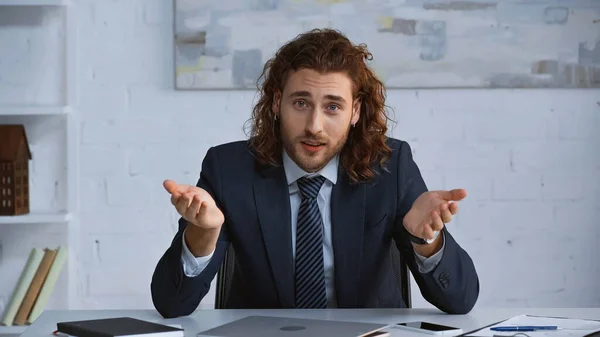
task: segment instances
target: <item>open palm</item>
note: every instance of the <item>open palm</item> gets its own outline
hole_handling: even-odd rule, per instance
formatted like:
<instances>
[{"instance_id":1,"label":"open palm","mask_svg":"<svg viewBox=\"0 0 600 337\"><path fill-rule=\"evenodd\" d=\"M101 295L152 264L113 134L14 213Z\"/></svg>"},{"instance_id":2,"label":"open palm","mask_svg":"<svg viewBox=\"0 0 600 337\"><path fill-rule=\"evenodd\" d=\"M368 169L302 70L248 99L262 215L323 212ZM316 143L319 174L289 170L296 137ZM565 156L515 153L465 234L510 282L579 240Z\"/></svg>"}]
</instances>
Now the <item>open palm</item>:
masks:
<instances>
[{"instance_id":1,"label":"open palm","mask_svg":"<svg viewBox=\"0 0 600 337\"><path fill-rule=\"evenodd\" d=\"M163 184L164 188L171 194L171 202L175 207L178 213L189 223L201 228L210 229L218 228L224 223L224 216L209 193L202 189L196 186L178 184L171 180L165 180Z\"/></svg>"},{"instance_id":2,"label":"open palm","mask_svg":"<svg viewBox=\"0 0 600 337\"><path fill-rule=\"evenodd\" d=\"M467 194L466 190L462 189L456 189L447 191L428 191L419 196L415 201L412 207L405 217L404 224L406 230L415 236L427 239L431 239L435 237L434 232L442 230L445 223L449 223L454 215L458 212L458 203L456 202L465 198Z\"/></svg>"}]
</instances>

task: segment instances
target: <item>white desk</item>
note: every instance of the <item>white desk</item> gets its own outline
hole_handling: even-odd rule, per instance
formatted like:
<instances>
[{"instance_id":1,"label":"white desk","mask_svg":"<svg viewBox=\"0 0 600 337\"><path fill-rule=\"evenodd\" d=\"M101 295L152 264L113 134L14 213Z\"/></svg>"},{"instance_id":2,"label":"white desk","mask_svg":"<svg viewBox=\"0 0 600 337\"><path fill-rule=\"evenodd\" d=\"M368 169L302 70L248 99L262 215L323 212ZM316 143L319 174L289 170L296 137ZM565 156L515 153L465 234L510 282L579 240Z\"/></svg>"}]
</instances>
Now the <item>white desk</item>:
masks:
<instances>
[{"instance_id":1,"label":"white desk","mask_svg":"<svg viewBox=\"0 0 600 337\"><path fill-rule=\"evenodd\" d=\"M525 314L566 317L586 319L600 319L600 308L531 309L475 309L467 315L448 315L434 309L369 309L307 310L199 310L189 316L170 319L164 319L155 311L151 310L65 311L46 311L20 336L27 337L51 337L57 322L63 321L80 320L126 316L168 324L178 324L185 328L185 337L195 337L198 332L218 326L249 315L265 315L338 320L359 321L391 324L397 322L413 320L423 320L462 328L466 332L521 314ZM391 336L416 337L422 337L426 335L404 331L399 331Z\"/></svg>"}]
</instances>

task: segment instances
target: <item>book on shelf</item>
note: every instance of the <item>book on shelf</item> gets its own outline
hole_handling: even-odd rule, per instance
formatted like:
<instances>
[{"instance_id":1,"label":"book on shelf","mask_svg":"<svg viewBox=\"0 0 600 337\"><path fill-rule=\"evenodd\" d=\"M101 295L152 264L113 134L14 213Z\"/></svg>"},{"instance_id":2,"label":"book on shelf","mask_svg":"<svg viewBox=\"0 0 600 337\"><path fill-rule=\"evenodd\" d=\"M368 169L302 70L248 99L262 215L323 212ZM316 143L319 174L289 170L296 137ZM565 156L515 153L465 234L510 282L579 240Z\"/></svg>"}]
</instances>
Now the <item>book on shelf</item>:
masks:
<instances>
[{"instance_id":1,"label":"book on shelf","mask_svg":"<svg viewBox=\"0 0 600 337\"><path fill-rule=\"evenodd\" d=\"M15 288L13 292L11 300L6 308L2 324L6 326L10 326L12 325L19 307L23 300L27 291L42 260L44 253L40 248L33 248L31 252Z\"/></svg>"},{"instance_id":2,"label":"book on shelf","mask_svg":"<svg viewBox=\"0 0 600 337\"><path fill-rule=\"evenodd\" d=\"M57 248L56 256L49 271L44 283L43 284L36 300L27 319L27 323L31 324L40 316L48 301L57 281L61 271L67 258L67 251L64 245Z\"/></svg>"},{"instance_id":3,"label":"book on shelf","mask_svg":"<svg viewBox=\"0 0 600 337\"><path fill-rule=\"evenodd\" d=\"M2 324L6 326L31 324L36 320L43 311L50 297L67 257L67 250L65 246L60 246L55 249L46 248L43 250L39 248L33 248L26 263L12 295L11 300L5 311Z\"/></svg>"}]
</instances>

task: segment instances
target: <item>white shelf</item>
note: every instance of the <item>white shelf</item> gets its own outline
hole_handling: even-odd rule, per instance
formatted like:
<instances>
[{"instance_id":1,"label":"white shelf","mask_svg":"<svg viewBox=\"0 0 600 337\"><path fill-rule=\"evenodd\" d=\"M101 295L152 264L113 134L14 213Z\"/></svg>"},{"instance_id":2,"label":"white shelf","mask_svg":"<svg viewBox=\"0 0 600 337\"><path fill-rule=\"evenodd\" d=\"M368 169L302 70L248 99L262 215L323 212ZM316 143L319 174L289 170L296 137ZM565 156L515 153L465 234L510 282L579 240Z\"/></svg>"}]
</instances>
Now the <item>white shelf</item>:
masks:
<instances>
[{"instance_id":1,"label":"white shelf","mask_svg":"<svg viewBox=\"0 0 600 337\"><path fill-rule=\"evenodd\" d=\"M63 212L61 213L33 213L20 215L8 216L0 216L0 224L22 224L45 223L58 223L70 221L72 217L72 213Z\"/></svg>"},{"instance_id":2,"label":"white shelf","mask_svg":"<svg viewBox=\"0 0 600 337\"><path fill-rule=\"evenodd\" d=\"M67 5L70 0L0 0L0 6L60 6Z\"/></svg>"},{"instance_id":3,"label":"white shelf","mask_svg":"<svg viewBox=\"0 0 600 337\"><path fill-rule=\"evenodd\" d=\"M6 326L0 325L0 335L5 334L21 334L30 326Z\"/></svg>"},{"instance_id":4,"label":"white shelf","mask_svg":"<svg viewBox=\"0 0 600 337\"><path fill-rule=\"evenodd\" d=\"M0 116L37 116L64 115L71 112L71 107L67 106L47 106L25 105L0 105Z\"/></svg>"},{"instance_id":5,"label":"white shelf","mask_svg":"<svg viewBox=\"0 0 600 337\"><path fill-rule=\"evenodd\" d=\"M64 123L59 124L64 128L65 155L54 156L52 164L64 165L67 175L65 186L64 206L67 211L61 212L50 210L46 211L33 209L30 214L11 216L0 216L0 237L4 238L3 228L9 230L24 224L32 224L34 228L44 229L45 224L65 224L66 243L69 247L68 259L66 269L68 270L67 281L60 285L67 294L66 303L59 309L69 309L79 304L80 290L77 285L79 280L79 262L78 258L80 241L78 212L79 196L79 133L81 124L77 115L78 97L78 71L79 65L77 41L78 37L77 10L75 0L0 0L0 12L4 11L3 6L23 6L36 11L43 6L52 6L61 11L64 25L62 44L55 46L64 50L64 60L60 63L64 64L63 80L59 85L63 86L62 94L56 105L44 105L26 102L14 104L6 103L0 105L0 125L5 119L12 123L20 123L24 124L34 122L34 126L41 125L49 120L64 119ZM14 326L6 327L0 325L0 336L5 334L20 335L30 326ZM12 289L0 289L0 294L10 296ZM35 134L36 138L40 133L43 128L37 128ZM9 272L19 273L19 270L9 270ZM59 130L53 129L49 131L53 133ZM0 70L0 77L4 74ZM28 257L23 256L23 261Z\"/></svg>"}]
</instances>

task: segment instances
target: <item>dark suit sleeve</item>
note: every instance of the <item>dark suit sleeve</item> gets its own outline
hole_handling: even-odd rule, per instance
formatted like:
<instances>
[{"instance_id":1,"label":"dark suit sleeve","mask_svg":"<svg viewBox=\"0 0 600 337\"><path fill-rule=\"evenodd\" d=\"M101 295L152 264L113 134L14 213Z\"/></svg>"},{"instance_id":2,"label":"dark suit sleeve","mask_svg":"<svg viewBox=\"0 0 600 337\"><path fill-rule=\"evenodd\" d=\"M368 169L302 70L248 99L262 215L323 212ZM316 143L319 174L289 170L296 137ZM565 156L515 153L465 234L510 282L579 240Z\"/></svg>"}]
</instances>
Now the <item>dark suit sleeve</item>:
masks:
<instances>
[{"instance_id":1,"label":"dark suit sleeve","mask_svg":"<svg viewBox=\"0 0 600 337\"><path fill-rule=\"evenodd\" d=\"M225 252L229 244L227 233L227 219L222 227L215 251L209 263L203 271L196 277L189 277L185 275L181 261L183 232L187 225L187 221L180 217L179 222L179 229L169 247L158 262L151 281L151 291L153 303L158 312L165 318L170 318L187 315L193 312L210 289L210 285L222 263ZM200 177L196 185L210 193L219 208L225 213L220 202L221 191L222 187L218 161L218 155L212 147L207 153L203 161Z\"/></svg>"},{"instance_id":2,"label":"dark suit sleeve","mask_svg":"<svg viewBox=\"0 0 600 337\"><path fill-rule=\"evenodd\" d=\"M417 266L413 248L403 224L403 219L416 199L427 190L419 169L413 159L410 146L405 142L401 142L397 150L399 183L398 189L397 220L394 226L394 239L404 259L407 263L417 283L424 298L439 309L447 313L456 314L464 314L470 312L477 300L479 293L479 280L472 260L466 251L462 249L449 232L444 226L445 247L442 258L436 267L428 273L421 273Z\"/></svg>"}]
</instances>

